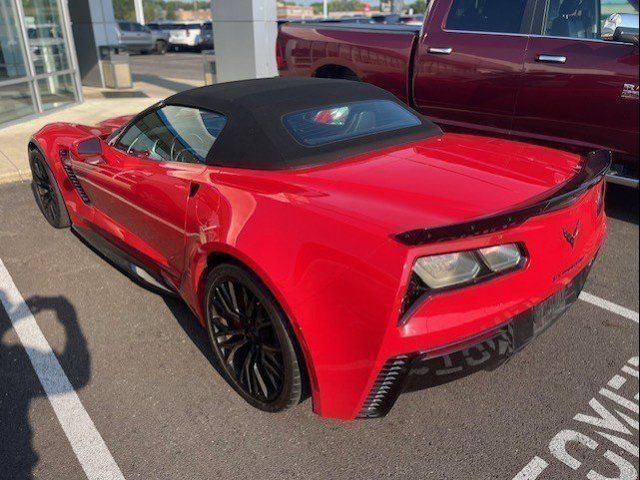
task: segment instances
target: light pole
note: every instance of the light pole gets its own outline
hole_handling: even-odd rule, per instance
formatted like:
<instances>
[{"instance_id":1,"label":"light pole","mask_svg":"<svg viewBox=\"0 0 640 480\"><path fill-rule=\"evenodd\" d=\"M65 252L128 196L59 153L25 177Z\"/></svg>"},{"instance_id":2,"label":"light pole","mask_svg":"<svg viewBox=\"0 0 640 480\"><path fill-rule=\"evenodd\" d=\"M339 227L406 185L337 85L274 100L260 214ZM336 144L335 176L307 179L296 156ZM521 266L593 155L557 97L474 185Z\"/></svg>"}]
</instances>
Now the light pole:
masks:
<instances>
[{"instance_id":1,"label":"light pole","mask_svg":"<svg viewBox=\"0 0 640 480\"><path fill-rule=\"evenodd\" d=\"M323 8L324 18L327 19L328 19L329 15L328 8L328 0L324 0L323 3Z\"/></svg>"},{"instance_id":2,"label":"light pole","mask_svg":"<svg viewBox=\"0 0 640 480\"><path fill-rule=\"evenodd\" d=\"M134 6L136 17L136 21L141 24L144 25L145 23L144 12L142 0L134 0Z\"/></svg>"}]
</instances>

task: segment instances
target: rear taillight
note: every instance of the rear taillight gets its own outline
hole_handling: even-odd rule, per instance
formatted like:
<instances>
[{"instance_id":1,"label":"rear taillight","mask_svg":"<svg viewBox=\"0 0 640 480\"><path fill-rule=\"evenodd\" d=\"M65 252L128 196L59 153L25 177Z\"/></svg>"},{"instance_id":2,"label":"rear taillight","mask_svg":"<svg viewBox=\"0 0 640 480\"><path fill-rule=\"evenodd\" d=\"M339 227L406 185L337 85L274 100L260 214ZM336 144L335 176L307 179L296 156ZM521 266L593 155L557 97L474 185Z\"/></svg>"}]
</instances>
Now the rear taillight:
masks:
<instances>
[{"instance_id":1,"label":"rear taillight","mask_svg":"<svg viewBox=\"0 0 640 480\"><path fill-rule=\"evenodd\" d=\"M602 181L601 185L598 188L597 209L597 213L599 217L604 211L606 195L607 185L606 181Z\"/></svg>"},{"instance_id":2,"label":"rear taillight","mask_svg":"<svg viewBox=\"0 0 640 480\"><path fill-rule=\"evenodd\" d=\"M276 59L278 70L285 70L287 67L287 63L284 54L284 49L283 45L279 42L277 42L276 47Z\"/></svg>"}]
</instances>

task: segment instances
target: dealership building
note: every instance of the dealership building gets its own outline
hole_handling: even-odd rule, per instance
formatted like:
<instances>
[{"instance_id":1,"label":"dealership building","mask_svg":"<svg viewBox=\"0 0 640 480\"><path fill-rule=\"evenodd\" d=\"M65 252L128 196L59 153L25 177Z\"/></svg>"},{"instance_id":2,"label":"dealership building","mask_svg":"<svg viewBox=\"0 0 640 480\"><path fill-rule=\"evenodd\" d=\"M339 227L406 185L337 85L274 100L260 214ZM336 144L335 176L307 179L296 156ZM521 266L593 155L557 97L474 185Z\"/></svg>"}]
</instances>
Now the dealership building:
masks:
<instances>
[{"instance_id":1,"label":"dealership building","mask_svg":"<svg viewBox=\"0 0 640 480\"><path fill-rule=\"evenodd\" d=\"M66 1L54 0L0 0L0 126L8 124L20 119L40 114L64 107L82 100L77 64L67 5Z\"/></svg>"},{"instance_id":2,"label":"dealership building","mask_svg":"<svg viewBox=\"0 0 640 480\"><path fill-rule=\"evenodd\" d=\"M69 106L82 101L82 85L105 86L100 56L104 46L118 45L117 26L114 16L112 0L0 0L0 127ZM216 60L218 68L218 81L225 81L272 76L277 74L274 51L277 34L277 8L275 0L212 0L213 27L216 34ZM136 0L138 10L142 10L142 0Z\"/></svg>"}]
</instances>

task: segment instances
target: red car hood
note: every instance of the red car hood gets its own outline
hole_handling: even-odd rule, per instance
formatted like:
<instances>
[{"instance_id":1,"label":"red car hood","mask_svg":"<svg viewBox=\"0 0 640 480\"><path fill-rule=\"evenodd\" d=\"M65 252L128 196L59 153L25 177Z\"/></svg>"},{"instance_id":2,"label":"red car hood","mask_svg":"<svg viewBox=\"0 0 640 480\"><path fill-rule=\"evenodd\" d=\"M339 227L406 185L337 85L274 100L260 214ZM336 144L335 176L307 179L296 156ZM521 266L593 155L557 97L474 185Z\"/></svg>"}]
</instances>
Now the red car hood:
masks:
<instances>
[{"instance_id":1,"label":"red car hood","mask_svg":"<svg viewBox=\"0 0 640 480\"><path fill-rule=\"evenodd\" d=\"M498 139L464 135L448 134L441 137L316 168L286 173L287 181L312 192L313 204L378 224L390 233L398 233L416 228L428 228L462 222L507 210L555 190L576 174L581 162L580 156L542 147Z\"/></svg>"}]
</instances>

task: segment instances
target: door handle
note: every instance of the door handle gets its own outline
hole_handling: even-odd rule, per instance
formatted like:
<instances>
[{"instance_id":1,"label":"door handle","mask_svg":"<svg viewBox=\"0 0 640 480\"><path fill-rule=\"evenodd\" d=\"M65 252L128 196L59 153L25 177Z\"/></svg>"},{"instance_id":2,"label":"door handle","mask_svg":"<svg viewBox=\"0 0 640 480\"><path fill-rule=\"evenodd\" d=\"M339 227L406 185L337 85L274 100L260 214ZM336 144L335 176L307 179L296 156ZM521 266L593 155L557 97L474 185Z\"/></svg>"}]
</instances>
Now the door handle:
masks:
<instances>
[{"instance_id":1,"label":"door handle","mask_svg":"<svg viewBox=\"0 0 640 480\"><path fill-rule=\"evenodd\" d=\"M538 55L536 59L538 62L547 63L553 63L564 64L568 61L566 56L559 55L541 54L539 55Z\"/></svg>"},{"instance_id":2,"label":"door handle","mask_svg":"<svg viewBox=\"0 0 640 480\"><path fill-rule=\"evenodd\" d=\"M443 47L441 48L437 47L431 47L428 49L428 53L440 55L449 55L453 52L453 48L449 47Z\"/></svg>"}]
</instances>

